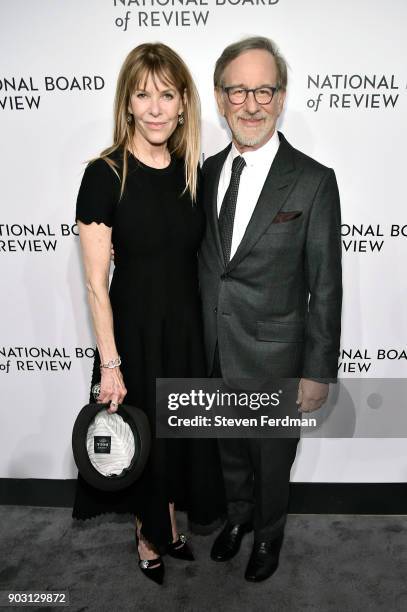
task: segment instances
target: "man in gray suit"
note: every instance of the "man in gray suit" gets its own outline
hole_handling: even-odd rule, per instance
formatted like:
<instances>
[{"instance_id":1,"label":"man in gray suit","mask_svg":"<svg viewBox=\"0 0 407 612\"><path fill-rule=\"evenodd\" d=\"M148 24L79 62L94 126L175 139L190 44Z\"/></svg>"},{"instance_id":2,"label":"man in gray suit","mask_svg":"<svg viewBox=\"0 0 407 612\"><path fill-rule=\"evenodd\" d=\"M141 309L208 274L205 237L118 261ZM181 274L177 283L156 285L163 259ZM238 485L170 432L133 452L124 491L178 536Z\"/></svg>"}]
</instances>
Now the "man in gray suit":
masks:
<instances>
[{"instance_id":1,"label":"man in gray suit","mask_svg":"<svg viewBox=\"0 0 407 612\"><path fill-rule=\"evenodd\" d=\"M341 270L340 202L334 171L320 164L292 147L275 126L283 108L287 82L287 65L275 44L267 38L254 37L229 45L217 61L214 75L215 95L220 113L225 117L232 134L232 144L204 162L202 199L207 218L207 227L199 258L206 348L210 375L223 378L226 383L242 379L254 379L260 383L275 377L299 377L297 405L302 412L317 410L326 400L330 382L336 382L340 339L342 291ZM228 521L213 545L211 556L215 561L227 561L238 552L244 534L254 529L254 545L245 576L248 581L263 581L277 569L288 504L290 470L295 457L298 438L270 438L266 439L224 439L219 441L228 505Z\"/></svg>"}]
</instances>

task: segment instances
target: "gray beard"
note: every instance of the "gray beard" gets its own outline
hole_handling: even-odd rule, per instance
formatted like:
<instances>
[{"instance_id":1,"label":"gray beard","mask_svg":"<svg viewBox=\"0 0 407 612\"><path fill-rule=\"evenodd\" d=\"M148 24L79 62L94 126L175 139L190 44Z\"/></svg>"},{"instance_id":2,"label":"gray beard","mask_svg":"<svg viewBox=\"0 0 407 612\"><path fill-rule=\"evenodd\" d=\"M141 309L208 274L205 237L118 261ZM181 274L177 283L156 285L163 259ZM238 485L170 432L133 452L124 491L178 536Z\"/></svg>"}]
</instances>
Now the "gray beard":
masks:
<instances>
[{"instance_id":1,"label":"gray beard","mask_svg":"<svg viewBox=\"0 0 407 612\"><path fill-rule=\"evenodd\" d=\"M243 135L240 131L235 131L233 135L238 143L243 146L253 146L257 145L261 143L265 136L265 134L259 134L259 135L255 137L249 138L248 137Z\"/></svg>"},{"instance_id":2,"label":"gray beard","mask_svg":"<svg viewBox=\"0 0 407 612\"><path fill-rule=\"evenodd\" d=\"M266 135L267 131L263 129L257 136L249 137L237 128L233 133L234 138L240 145L245 146L255 146L261 143L264 139Z\"/></svg>"}]
</instances>

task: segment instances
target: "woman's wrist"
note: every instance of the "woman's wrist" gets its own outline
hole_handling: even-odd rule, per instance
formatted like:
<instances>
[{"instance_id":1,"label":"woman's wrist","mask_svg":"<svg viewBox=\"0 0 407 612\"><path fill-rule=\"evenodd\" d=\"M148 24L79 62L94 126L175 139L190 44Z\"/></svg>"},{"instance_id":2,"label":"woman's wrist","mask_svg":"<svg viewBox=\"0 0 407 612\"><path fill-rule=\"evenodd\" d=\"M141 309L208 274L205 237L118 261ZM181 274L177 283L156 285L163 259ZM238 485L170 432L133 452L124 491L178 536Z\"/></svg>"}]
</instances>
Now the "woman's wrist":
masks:
<instances>
[{"instance_id":1,"label":"woman's wrist","mask_svg":"<svg viewBox=\"0 0 407 612\"><path fill-rule=\"evenodd\" d=\"M121 363L121 359L120 356L115 357L117 358L112 359L100 364L100 368L103 372L103 369L112 369L120 367Z\"/></svg>"},{"instance_id":2,"label":"woman's wrist","mask_svg":"<svg viewBox=\"0 0 407 612\"><path fill-rule=\"evenodd\" d=\"M100 369L101 377L100 375L101 380L104 379L108 379L110 380L112 378L117 379L117 377L121 377L122 375L120 367L116 367L114 368L102 368Z\"/></svg>"}]
</instances>

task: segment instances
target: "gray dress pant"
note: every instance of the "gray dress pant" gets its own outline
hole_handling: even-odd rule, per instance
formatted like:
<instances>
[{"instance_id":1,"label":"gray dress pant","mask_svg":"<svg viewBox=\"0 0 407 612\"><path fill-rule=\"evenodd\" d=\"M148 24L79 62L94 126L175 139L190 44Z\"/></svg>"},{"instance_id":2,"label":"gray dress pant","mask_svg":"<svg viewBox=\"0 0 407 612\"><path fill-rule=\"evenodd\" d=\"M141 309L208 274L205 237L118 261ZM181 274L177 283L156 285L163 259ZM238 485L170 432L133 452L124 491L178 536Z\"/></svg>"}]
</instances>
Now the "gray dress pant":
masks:
<instances>
[{"instance_id":1,"label":"gray dress pant","mask_svg":"<svg viewBox=\"0 0 407 612\"><path fill-rule=\"evenodd\" d=\"M225 486L229 521L233 524L241 524L249 521L253 522L255 541L272 541L283 533L286 520L289 497L290 470L295 458L299 438L223 438L218 440L220 455ZM212 378L222 378L218 350L216 350Z\"/></svg>"}]
</instances>

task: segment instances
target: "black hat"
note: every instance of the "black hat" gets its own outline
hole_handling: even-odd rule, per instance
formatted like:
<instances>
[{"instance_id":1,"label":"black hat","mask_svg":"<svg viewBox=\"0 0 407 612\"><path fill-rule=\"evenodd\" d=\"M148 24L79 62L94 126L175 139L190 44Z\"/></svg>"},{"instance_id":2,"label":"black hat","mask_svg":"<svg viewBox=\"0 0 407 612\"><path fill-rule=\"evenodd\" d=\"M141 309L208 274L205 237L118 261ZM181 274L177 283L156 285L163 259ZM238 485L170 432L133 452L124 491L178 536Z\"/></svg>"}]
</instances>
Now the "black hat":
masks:
<instances>
[{"instance_id":1,"label":"black hat","mask_svg":"<svg viewBox=\"0 0 407 612\"><path fill-rule=\"evenodd\" d=\"M119 405L116 413L107 413L108 404L94 403L84 406L77 416L72 433L72 446L75 462L82 477L91 485L96 488L107 491L115 491L123 489L130 485L141 475L147 460L151 443L151 437L149 424L146 414L136 407L123 404Z\"/></svg>"}]
</instances>

